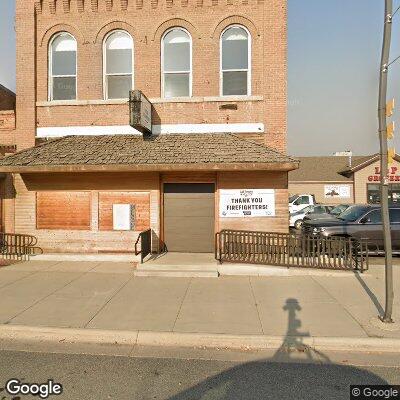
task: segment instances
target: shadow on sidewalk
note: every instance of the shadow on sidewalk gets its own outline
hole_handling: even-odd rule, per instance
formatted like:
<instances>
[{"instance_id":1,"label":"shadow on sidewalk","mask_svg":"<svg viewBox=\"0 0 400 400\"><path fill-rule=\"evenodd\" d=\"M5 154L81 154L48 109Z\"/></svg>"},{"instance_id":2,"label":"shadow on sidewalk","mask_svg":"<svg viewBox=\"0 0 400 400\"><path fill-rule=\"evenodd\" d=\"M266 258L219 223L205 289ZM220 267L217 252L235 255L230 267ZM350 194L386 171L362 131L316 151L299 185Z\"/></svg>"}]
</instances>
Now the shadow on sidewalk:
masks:
<instances>
[{"instance_id":1,"label":"shadow on sidewalk","mask_svg":"<svg viewBox=\"0 0 400 400\"><path fill-rule=\"evenodd\" d=\"M301 307L297 299L289 298L282 308L288 313L288 328L284 339L281 345L271 358L241 364L209 378L184 391L172 396L168 400L223 400L272 399L276 400L321 399L350 399L350 385L363 384L383 385L387 383L384 379L365 370L350 366L335 364L324 354L304 343L304 338L310 337L310 333L300 331L302 324L298 315L301 311Z\"/></svg>"},{"instance_id":2,"label":"shadow on sidewalk","mask_svg":"<svg viewBox=\"0 0 400 400\"><path fill-rule=\"evenodd\" d=\"M383 316L384 314L384 310L378 299L371 289L369 288L367 284L362 278L359 273L355 273L355 276L357 280L370 298L374 304L379 314L379 316Z\"/></svg>"}]
</instances>

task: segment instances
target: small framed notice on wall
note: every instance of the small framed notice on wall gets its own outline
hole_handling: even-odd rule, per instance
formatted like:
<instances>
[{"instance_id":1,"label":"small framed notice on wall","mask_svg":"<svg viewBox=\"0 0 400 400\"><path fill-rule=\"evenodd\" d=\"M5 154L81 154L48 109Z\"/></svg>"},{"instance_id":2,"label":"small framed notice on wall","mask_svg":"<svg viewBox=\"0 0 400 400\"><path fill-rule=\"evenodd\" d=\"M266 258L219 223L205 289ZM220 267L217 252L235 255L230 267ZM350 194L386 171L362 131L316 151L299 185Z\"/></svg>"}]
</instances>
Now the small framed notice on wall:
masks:
<instances>
[{"instance_id":1,"label":"small framed notice on wall","mask_svg":"<svg viewBox=\"0 0 400 400\"><path fill-rule=\"evenodd\" d=\"M113 204L113 230L121 230L126 231L131 230L135 230L135 205L129 204Z\"/></svg>"}]
</instances>

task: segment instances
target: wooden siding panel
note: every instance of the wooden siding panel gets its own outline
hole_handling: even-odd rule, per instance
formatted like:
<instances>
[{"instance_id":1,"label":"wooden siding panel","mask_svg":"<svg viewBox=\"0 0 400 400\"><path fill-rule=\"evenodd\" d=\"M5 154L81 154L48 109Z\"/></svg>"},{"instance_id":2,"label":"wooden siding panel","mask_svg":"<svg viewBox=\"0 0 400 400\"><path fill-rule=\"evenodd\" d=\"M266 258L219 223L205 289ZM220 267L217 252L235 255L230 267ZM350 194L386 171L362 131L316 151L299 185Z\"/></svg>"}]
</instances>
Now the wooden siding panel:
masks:
<instances>
[{"instance_id":1,"label":"wooden siding panel","mask_svg":"<svg viewBox=\"0 0 400 400\"><path fill-rule=\"evenodd\" d=\"M37 229L56 229L79 230L89 230L91 217L91 199L90 192L38 192L36 200L36 223Z\"/></svg>"},{"instance_id":2,"label":"wooden siding panel","mask_svg":"<svg viewBox=\"0 0 400 400\"><path fill-rule=\"evenodd\" d=\"M150 228L150 193L124 192L101 192L99 195L99 231L113 230L113 204L134 204L136 207L135 213L136 217L135 222L135 231L142 231Z\"/></svg>"},{"instance_id":3,"label":"wooden siding panel","mask_svg":"<svg viewBox=\"0 0 400 400\"><path fill-rule=\"evenodd\" d=\"M246 230L272 232L279 232L284 233L289 231L289 220L287 178L288 174L284 172L276 172L254 171L252 172L222 172L218 174L218 189L216 207L216 214L218 217L218 231L225 229ZM275 217L236 218L225 218L219 217L219 189L275 189L275 203L276 213Z\"/></svg>"}]
</instances>

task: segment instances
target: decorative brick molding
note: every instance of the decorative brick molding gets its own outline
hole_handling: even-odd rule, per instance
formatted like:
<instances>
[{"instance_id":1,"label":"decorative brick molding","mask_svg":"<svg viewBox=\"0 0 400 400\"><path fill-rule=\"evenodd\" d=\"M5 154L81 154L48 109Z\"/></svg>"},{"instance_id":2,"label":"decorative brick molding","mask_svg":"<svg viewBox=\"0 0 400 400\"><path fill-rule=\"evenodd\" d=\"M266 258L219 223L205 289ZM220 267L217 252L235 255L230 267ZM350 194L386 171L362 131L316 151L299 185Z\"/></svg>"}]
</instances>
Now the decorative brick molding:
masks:
<instances>
[{"instance_id":1,"label":"decorative brick molding","mask_svg":"<svg viewBox=\"0 0 400 400\"><path fill-rule=\"evenodd\" d=\"M77 4L78 12L82 13L83 11L84 13L84 0L77 0Z\"/></svg>"},{"instance_id":2,"label":"decorative brick molding","mask_svg":"<svg viewBox=\"0 0 400 400\"><path fill-rule=\"evenodd\" d=\"M254 23L249 19L243 16L236 15L230 16L225 18L216 25L212 33L211 37L214 38L219 37L224 29L230 25L237 24L242 25L249 30L252 37L255 38L260 36L260 32Z\"/></svg>"},{"instance_id":3,"label":"decorative brick molding","mask_svg":"<svg viewBox=\"0 0 400 400\"><path fill-rule=\"evenodd\" d=\"M185 19L177 17L172 19L163 22L163 23L158 26L153 36L152 41L160 41L162 36L167 29L174 27L180 27L185 28L194 38L194 36L200 38L198 32L197 28L190 22L186 19Z\"/></svg>"},{"instance_id":4,"label":"decorative brick molding","mask_svg":"<svg viewBox=\"0 0 400 400\"><path fill-rule=\"evenodd\" d=\"M53 14L57 13L56 12L56 4L55 0L49 0L48 4L50 13Z\"/></svg>"},{"instance_id":5,"label":"decorative brick molding","mask_svg":"<svg viewBox=\"0 0 400 400\"><path fill-rule=\"evenodd\" d=\"M38 35L40 46L41 47L48 44L50 40L53 35L59 32L67 32L74 36L77 41L83 44L87 43L87 42L82 32L76 25L61 23L57 23L50 27L44 32Z\"/></svg>"},{"instance_id":6,"label":"decorative brick molding","mask_svg":"<svg viewBox=\"0 0 400 400\"><path fill-rule=\"evenodd\" d=\"M143 0L136 0L136 8L138 9L142 9L143 7Z\"/></svg>"},{"instance_id":7,"label":"decorative brick molding","mask_svg":"<svg viewBox=\"0 0 400 400\"><path fill-rule=\"evenodd\" d=\"M120 2L121 9L122 11L126 11L128 7L128 0L120 0L121 4Z\"/></svg>"},{"instance_id":8,"label":"decorative brick molding","mask_svg":"<svg viewBox=\"0 0 400 400\"><path fill-rule=\"evenodd\" d=\"M105 0L106 4L106 9L107 11L111 11L113 7L113 0Z\"/></svg>"},{"instance_id":9,"label":"decorative brick molding","mask_svg":"<svg viewBox=\"0 0 400 400\"><path fill-rule=\"evenodd\" d=\"M93 12L97 12L98 10L98 0L91 0L91 9Z\"/></svg>"},{"instance_id":10,"label":"decorative brick molding","mask_svg":"<svg viewBox=\"0 0 400 400\"><path fill-rule=\"evenodd\" d=\"M70 0L63 0L63 9L64 13L69 13L70 11Z\"/></svg>"},{"instance_id":11,"label":"decorative brick molding","mask_svg":"<svg viewBox=\"0 0 400 400\"><path fill-rule=\"evenodd\" d=\"M34 6L36 15L37 14L41 14L43 10L43 0L36 0Z\"/></svg>"},{"instance_id":12,"label":"decorative brick molding","mask_svg":"<svg viewBox=\"0 0 400 400\"><path fill-rule=\"evenodd\" d=\"M134 27L132 25L125 21L119 20L112 20L108 22L107 22L97 33L93 41L94 44L101 43L103 42L105 36L110 32L114 30L124 30L128 32L134 39L135 41L136 35L136 31Z\"/></svg>"}]
</instances>

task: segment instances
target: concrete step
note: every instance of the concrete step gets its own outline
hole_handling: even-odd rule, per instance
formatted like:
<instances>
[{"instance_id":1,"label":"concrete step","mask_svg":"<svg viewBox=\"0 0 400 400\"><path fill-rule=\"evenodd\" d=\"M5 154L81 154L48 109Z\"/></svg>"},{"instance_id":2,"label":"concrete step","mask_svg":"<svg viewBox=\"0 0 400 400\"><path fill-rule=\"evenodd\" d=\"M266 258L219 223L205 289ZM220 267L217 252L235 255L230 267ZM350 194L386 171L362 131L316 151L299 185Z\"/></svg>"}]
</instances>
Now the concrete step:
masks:
<instances>
[{"instance_id":1,"label":"concrete step","mask_svg":"<svg viewBox=\"0 0 400 400\"><path fill-rule=\"evenodd\" d=\"M209 271L207 272L217 271L218 267L217 263L205 265L181 264L168 264L164 265L151 262L140 264L139 263L136 270L147 271L157 270L162 271L180 270L193 271L201 271L199 272Z\"/></svg>"},{"instance_id":2,"label":"concrete step","mask_svg":"<svg viewBox=\"0 0 400 400\"><path fill-rule=\"evenodd\" d=\"M178 277L193 278L191 277L198 278L218 278L219 275L217 269L211 270L204 270L184 269L180 268L168 269L160 269L156 268L150 269L136 269L134 273L135 276L146 277Z\"/></svg>"}]
</instances>

